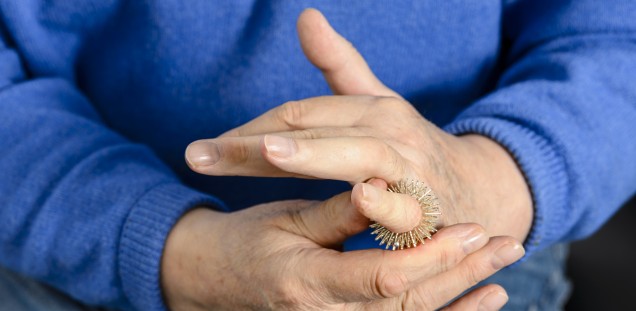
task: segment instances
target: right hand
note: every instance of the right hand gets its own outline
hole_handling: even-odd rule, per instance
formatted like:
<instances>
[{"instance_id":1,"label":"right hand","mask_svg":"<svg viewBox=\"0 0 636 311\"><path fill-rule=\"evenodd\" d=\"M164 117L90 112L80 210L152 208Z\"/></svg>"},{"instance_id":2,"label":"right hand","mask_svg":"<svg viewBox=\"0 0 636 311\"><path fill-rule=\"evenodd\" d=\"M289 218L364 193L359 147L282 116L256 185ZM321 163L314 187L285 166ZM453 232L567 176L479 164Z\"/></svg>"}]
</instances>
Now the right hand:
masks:
<instances>
[{"instance_id":1,"label":"right hand","mask_svg":"<svg viewBox=\"0 0 636 311\"><path fill-rule=\"evenodd\" d=\"M420 180L434 190L442 209L439 225L474 222L484 226L491 235L510 235L521 241L525 240L531 228L534 210L530 190L522 171L508 150L490 138L475 134L456 136L450 135L427 120L409 103L380 81L354 46L334 30L322 14L314 9L306 9L298 19L298 32L302 48L308 60L320 69L335 95L295 100L274 108L254 119L215 138L196 141L189 145L186 151L187 162L194 171L207 175L224 176L232 175L251 176L313 178L347 181L356 187L369 178L379 178L393 184L402 179ZM420 219L419 214L406 220L414 221L407 231L413 228ZM391 205L388 210L416 202ZM373 187L365 187L372 193Z\"/></svg>"},{"instance_id":2,"label":"right hand","mask_svg":"<svg viewBox=\"0 0 636 311\"><path fill-rule=\"evenodd\" d=\"M519 242L510 237L487 237L483 228L475 224L461 224L443 228L428 242L415 248L396 251L375 249L347 252L337 250L346 238L365 229L370 222L351 202L351 193L347 191L324 202L308 201L284 201L265 204L232 213L222 213L203 208L194 209L181 218L168 236L161 267L161 281L167 304L173 310L430 310L440 307L477 283L522 257L524 252ZM488 310L498 310L507 300L506 292L500 286L491 284L470 292L446 308L450 310L477 309L481 304Z\"/></svg>"}]
</instances>

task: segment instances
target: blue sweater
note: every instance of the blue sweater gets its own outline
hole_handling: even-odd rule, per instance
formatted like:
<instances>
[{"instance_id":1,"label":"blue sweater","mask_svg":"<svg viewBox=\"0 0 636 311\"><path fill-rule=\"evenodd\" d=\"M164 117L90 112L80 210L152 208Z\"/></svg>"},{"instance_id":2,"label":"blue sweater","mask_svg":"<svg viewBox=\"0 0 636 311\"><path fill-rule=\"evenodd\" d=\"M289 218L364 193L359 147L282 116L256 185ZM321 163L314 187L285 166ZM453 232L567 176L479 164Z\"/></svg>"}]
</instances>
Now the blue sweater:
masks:
<instances>
[{"instance_id":1,"label":"blue sweater","mask_svg":"<svg viewBox=\"0 0 636 311\"><path fill-rule=\"evenodd\" d=\"M183 160L184 148L193 140L212 137L241 124L286 101L330 93L319 72L304 59L295 32L295 21L302 9L311 6L321 9L337 30L353 42L382 81L413 103L427 118L454 134L481 133L501 143L515 156L531 187L536 215L526 245L528 254L557 242L584 237L598 228L636 190L636 4L633 0L427 1L320 1L94 1L0 0L0 264L53 286L86 303L120 308L150 310L164 308L159 285L160 260L166 236L179 217L196 205L207 205L223 210L236 210L261 202L292 198L325 198L349 187L338 182L279 179L208 177L190 173Z\"/></svg>"}]
</instances>

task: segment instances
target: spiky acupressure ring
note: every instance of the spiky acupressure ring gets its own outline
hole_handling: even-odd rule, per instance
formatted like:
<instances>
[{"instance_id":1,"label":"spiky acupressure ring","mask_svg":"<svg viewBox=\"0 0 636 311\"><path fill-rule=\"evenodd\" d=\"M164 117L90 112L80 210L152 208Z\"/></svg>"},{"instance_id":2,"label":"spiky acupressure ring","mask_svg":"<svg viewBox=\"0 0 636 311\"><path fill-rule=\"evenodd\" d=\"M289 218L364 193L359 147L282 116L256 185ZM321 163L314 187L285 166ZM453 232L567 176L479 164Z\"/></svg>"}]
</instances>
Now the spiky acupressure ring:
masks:
<instances>
[{"instance_id":1,"label":"spiky acupressure ring","mask_svg":"<svg viewBox=\"0 0 636 311\"><path fill-rule=\"evenodd\" d=\"M433 233L437 231L435 227L438 219L441 214L438 199L430 188L420 181L412 180L401 180L394 185L390 185L387 191L397 193L408 194L417 200L422 211L422 217L417 227L407 232L397 233L393 232L376 222L369 227L376 229L370 234L374 235L377 234L376 241L381 239L380 245L386 244L385 249L392 248L392 250L415 247L420 243L424 244L425 239L430 239Z\"/></svg>"}]
</instances>

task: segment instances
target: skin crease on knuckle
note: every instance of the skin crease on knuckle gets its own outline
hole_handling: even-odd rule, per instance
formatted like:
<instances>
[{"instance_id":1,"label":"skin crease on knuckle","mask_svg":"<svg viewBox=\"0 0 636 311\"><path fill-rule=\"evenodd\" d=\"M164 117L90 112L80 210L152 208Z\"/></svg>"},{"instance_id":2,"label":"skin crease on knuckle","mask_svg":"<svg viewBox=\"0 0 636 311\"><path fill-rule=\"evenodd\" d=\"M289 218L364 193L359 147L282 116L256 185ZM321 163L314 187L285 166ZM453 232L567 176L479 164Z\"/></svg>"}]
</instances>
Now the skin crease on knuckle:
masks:
<instances>
[{"instance_id":1,"label":"skin crease on knuckle","mask_svg":"<svg viewBox=\"0 0 636 311\"><path fill-rule=\"evenodd\" d=\"M374 277L370 283L371 287L370 289L372 294L377 297L386 298L390 298L395 297L405 292L408 288L409 281L405 274L399 270L391 269L389 267L380 264L375 269Z\"/></svg>"},{"instance_id":2,"label":"skin crease on knuckle","mask_svg":"<svg viewBox=\"0 0 636 311\"><path fill-rule=\"evenodd\" d=\"M222 161L233 167L241 167L246 166L252 162L253 152L252 148L246 143L241 139L229 139L224 142L219 144L219 150Z\"/></svg>"},{"instance_id":3,"label":"skin crease on knuckle","mask_svg":"<svg viewBox=\"0 0 636 311\"><path fill-rule=\"evenodd\" d=\"M289 214L290 221L293 226L297 232L298 232L303 236L305 236L312 240L312 233L307 224L304 218L301 213L303 212L299 210L294 210L296 211L290 211Z\"/></svg>"},{"instance_id":4,"label":"skin crease on knuckle","mask_svg":"<svg viewBox=\"0 0 636 311\"><path fill-rule=\"evenodd\" d=\"M436 262L437 262L436 266L438 271L444 272L449 270L456 266L458 262L462 259L462 255L463 253L459 244L459 241L457 241L458 246L454 247L447 247L447 245L442 245L445 247L437 247L439 250L436 255ZM444 244L452 242L446 240Z\"/></svg>"},{"instance_id":5,"label":"skin crease on knuckle","mask_svg":"<svg viewBox=\"0 0 636 311\"><path fill-rule=\"evenodd\" d=\"M326 232L317 228L326 228L332 224L341 222L343 217L343 212L340 204L341 200L334 201L330 200L307 208L312 209L312 215L302 214L307 212L307 210L290 211L290 215L291 221L297 229L301 236L305 236L316 243L328 248L336 247L336 245L328 244L329 237L332 236L333 232ZM360 228L355 223L349 226L337 225L331 229L341 236L346 236L352 234L348 231L354 230ZM312 217L314 222L319 222L309 226L307 221L307 217ZM347 198L351 196L349 193L339 195ZM317 211L321 216L315 217Z\"/></svg>"},{"instance_id":6,"label":"skin crease on knuckle","mask_svg":"<svg viewBox=\"0 0 636 311\"><path fill-rule=\"evenodd\" d=\"M297 139L303 139L308 140L317 139L321 137L321 133L317 131L310 129L304 129L300 130L297 130L293 132L293 137Z\"/></svg>"},{"instance_id":7,"label":"skin crease on knuckle","mask_svg":"<svg viewBox=\"0 0 636 311\"><path fill-rule=\"evenodd\" d=\"M463 278L467 284L466 288L472 287L481 281L487 273L486 268L482 266L477 263L464 267L462 267L462 272Z\"/></svg>"},{"instance_id":8,"label":"skin crease on knuckle","mask_svg":"<svg viewBox=\"0 0 636 311\"><path fill-rule=\"evenodd\" d=\"M386 161L384 165L376 166L375 167L376 172L379 169L378 175L384 178L387 178L387 181L394 182L398 179L410 175L405 166L406 159L402 158L393 147L385 143L381 140L377 140L374 154L377 154L379 159L383 159Z\"/></svg>"},{"instance_id":9,"label":"skin crease on knuckle","mask_svg":"<svg viewBox=\"0 0 636 311\"><path fill-rule=\"evenodd\" d=\"M407 291L401 301L401 310L419 310L423 311L434 310L438 307L431 306L431 302L436 300L437 293L433 293L434 288L430 286L420 287Z\"/></svg>"},{"instance_id":10,"label":"skin crease on knuckle","mask_svg":"<svg viewBox=\"0 0 636 311\"><path fill-rule=\"evenodd\" d=\"M280 106L276 111L276 117L278 121L292 129L303 129L302 122L304 114L304 103L300 101L289 101Z\"/></svg>"},{"instance_id":11,"label":"skin crease on knuckle","mask_svg":"<svg viewBox=\"0 0 636 311\"><path fill-rule=\"evenodd\" d=\"M324 219L331 224L338 224L333 229L341 236L350 236L361 231L362 231L368 227L368 221L364 216L360 215L350 202L351 192L347 192L346 195L349 200L348 206L344 212L340 202L327 201L321 206L317 206L314 208L321 208L324 212ZM346 224L341 221L344 219L348 220ZM347 216L343 216L343 212L347 214ZM329 247L333 247L335 245L328 245Z\"/></svg>"}]
</instances>

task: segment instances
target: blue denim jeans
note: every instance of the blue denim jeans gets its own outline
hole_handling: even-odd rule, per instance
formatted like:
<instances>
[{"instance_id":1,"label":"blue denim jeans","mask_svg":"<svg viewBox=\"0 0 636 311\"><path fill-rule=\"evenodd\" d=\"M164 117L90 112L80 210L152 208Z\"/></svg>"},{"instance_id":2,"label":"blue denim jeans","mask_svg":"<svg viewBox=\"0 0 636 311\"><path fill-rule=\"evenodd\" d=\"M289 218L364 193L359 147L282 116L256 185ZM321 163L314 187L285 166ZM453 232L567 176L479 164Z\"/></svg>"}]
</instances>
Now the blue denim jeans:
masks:
<instances>
[{"instance_id":1,"label":"blue denim jeans","mask_svg":"<svg viewBox=\"0 0 636 311\"><path fill-rule=\"evenodd\" d=\"M101 309L88 307L81 304L61 293L45 285L39 283L33 280L19 275L3 268L0 268L0 311L41 311L45 310L50 311L96 311Z\"/></svg>"},{"instance_id":2,"label":"blue denim jeans","mask_svg":"<svg viewBox=\"0 0 636 311\"><path fill-rule=\"evenodd\" d=\"M571 285L566 276L566 264L569 247L565 244L560 244L536 253L526 261L511 266L502 270L490 278L482 282L477 286L493 283L499 284L505 288L509 296L509 301L502 310L546 311L557 310L563 310L571 292Z\"/></svg>"},{"instance_id":3,"label":"blue denim jeans","mask_svg":"<svg viewBox=\"0 0 636 311\"><path fill-rule=\"evenodd\" d=\"M502 285L508 292L510 300L503 310L539 310L543 311L562 310L570 291L570 285L565 276L565 263L567 256L567 245L557 245L543 251L536 253L525 262L505 269L482 283L496 283ZM23 277L4 269L0 269L0 311L44 311L94 311L98 309L85 306L54 290L33 280Z\"/></svg>"}]
</instances>

